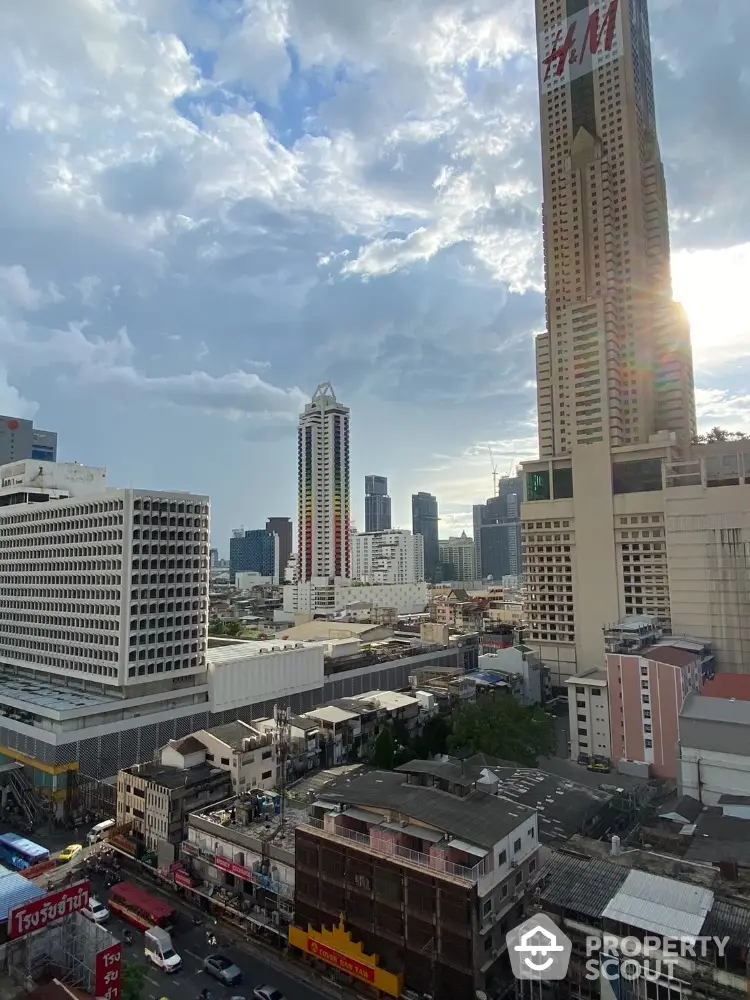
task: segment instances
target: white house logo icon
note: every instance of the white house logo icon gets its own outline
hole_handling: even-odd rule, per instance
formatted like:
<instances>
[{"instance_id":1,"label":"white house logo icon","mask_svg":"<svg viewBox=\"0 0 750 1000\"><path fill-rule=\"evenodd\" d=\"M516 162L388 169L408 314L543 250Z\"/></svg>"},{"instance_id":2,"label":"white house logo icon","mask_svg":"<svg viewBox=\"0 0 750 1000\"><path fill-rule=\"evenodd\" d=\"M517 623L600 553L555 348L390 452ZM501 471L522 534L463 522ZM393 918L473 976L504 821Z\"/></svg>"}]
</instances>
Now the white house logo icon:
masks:
<instances>
[{"instance_id":1,"label":"white house logo icon","mask_svg":"<svg viewBox=\"0 0 750 1000\"><path fill-rule=\"evenodd\" d=\"M521 979L560 980L565 977L569 964L571 949L571 941L551 919L544 914L538 914L510 931L507 937L508 952L515 977Z\"/></svg>"}]
</instances>

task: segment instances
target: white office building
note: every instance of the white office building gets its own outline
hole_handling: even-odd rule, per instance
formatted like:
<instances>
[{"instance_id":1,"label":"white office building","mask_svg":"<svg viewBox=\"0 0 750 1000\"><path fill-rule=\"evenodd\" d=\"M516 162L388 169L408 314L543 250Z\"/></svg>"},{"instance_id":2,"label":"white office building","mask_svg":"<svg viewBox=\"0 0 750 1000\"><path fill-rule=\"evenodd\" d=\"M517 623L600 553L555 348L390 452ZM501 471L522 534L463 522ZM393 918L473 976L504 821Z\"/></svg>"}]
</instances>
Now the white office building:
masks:
<instances>
[{"instance_id":1,"label":"white office building","mask_svg":"<svg viewBox=\"0 0 750 1000\"><path fill-rule=\"evenodd\" d=\"M105 470L28 460L0 467L0 759L27 763L37 784L64 797L69 771L99 778L116 774L121 766L148 759L168 739L199 728L209 700L206 670L208 599L209 498L183 493L106 488Z\"/></svg>"},{"instance_id":2,"label":"white office building","mask_svg":"<svg viewBox=\"0 0 750 1000\"><path fill-rule=\"evenodd\" d=\"M413 535L409 530L393 530L361 533L352 530L352 578L368 584L408 584L424 581L424 548L422 535Z\"/></svg>"}]
</instances>

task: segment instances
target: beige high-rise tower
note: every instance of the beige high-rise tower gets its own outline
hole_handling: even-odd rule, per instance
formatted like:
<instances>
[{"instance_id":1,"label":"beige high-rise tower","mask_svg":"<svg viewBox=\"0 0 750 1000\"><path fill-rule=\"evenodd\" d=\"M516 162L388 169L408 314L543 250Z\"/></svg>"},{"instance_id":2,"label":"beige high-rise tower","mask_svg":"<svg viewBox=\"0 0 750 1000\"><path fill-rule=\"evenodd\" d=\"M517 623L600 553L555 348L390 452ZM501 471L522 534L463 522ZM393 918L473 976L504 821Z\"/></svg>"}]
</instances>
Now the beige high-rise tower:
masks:
<instances>
[{"instance_id":1,"label":"beige high-rise tower","mask_svg":"<svg viewBox=\"0 0 750 1000\"><path fill-rule=\"evenodd\" d=\"M688 459L696 429L690 335L686 313L672 300L667 200L656 129L646 0L536 0L543 170L543 225L547 328L536 343L540 460L524 464L523 534L525 561L527 640L535 645L558 678L604 663L603 628L628 615L652 615L668 629L673 617L667 544L667 481L674 463Z\"/></svg>"},{"instance_id":2,"label":"beige high-rise tower","mask_svg":"<svg viewBox=\"0 0 750 1000\"><path fill-rule=\"evenodd\" d=\"M567 454L573 445L603 442L613 447L647 441L656 431L673 431L686 444L696 432L689 326L683 310L672 300L666 191L656 132L647 8L645 0L536 0L539 58L544 197L543 211L547 330L536 343L540 457Z\"/></svg>"}]
</instances>

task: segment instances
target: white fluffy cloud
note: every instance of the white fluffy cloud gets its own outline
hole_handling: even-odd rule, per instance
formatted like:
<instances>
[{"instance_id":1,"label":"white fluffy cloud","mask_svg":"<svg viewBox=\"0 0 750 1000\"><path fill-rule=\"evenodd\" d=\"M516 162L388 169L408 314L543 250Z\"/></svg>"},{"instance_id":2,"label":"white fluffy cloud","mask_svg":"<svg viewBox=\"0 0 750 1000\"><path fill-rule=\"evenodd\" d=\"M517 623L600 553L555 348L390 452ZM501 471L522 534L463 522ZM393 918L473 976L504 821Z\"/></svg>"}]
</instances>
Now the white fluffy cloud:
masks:
<instances>
[{"instance_id":1,"label":"white fluffy cloud","mask_svg":"<svg viewBox=\"0 0 750 1000\"><path fill-rule=\"evenodd\" d=\"M0 5L0 156L5 167L0 195L0 407L59 429L62 455L109 464L111 478L209 491L214 497L214 526L220 546L233 523L261 523L270 512L293 514L296 498L295 416L318 381L331 377L341 398L352 407L354 485L366 471L389 474L398 518L407 524L410 492L430 488L443 503L446 526L466 527L470 504L486 496L491 479L483 441L494 438L499 465L534 453L533 335L544 325L540 249L538 109L531 0L368 0L249 0L201 5L169 0L30 0ZM740 368L750 340L743 297L750 241L750 195L742 172L749 137L736 128L749 88L740 42L749 25L745 5L717 0L717 17L699 32L687 16L687 0L652 2L657 102L674 219L675 285L693 318L704 420L747 414Z\"/></svg>"}]
</instances>

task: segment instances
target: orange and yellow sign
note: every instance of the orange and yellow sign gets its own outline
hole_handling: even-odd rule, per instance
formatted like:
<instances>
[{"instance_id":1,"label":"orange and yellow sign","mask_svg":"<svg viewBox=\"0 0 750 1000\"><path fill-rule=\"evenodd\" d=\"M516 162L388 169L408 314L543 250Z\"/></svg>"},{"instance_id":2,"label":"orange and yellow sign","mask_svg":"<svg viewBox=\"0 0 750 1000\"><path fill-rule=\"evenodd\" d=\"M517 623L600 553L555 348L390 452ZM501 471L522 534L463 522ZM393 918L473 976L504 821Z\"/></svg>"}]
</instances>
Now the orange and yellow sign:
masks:
<instances>
[{"instance_id":1,"label":"orange and yellow sign","mask_svg":"<svg viewBox=\"0 0 750 1000\"><path fill-rule=\"evenodd\" d=\"M293 926L289 928L289 943L314 958L322 961L357 979L373 986L381 992L393 997L400 997L403 987L403 976L393 974L379 967L379 955L366 955L361 943L352 941L351 933L346 930L342 916L340 924L330 930L324 928L319 932L310 927L305 930Z\"/></svg>"}]
</instances>

